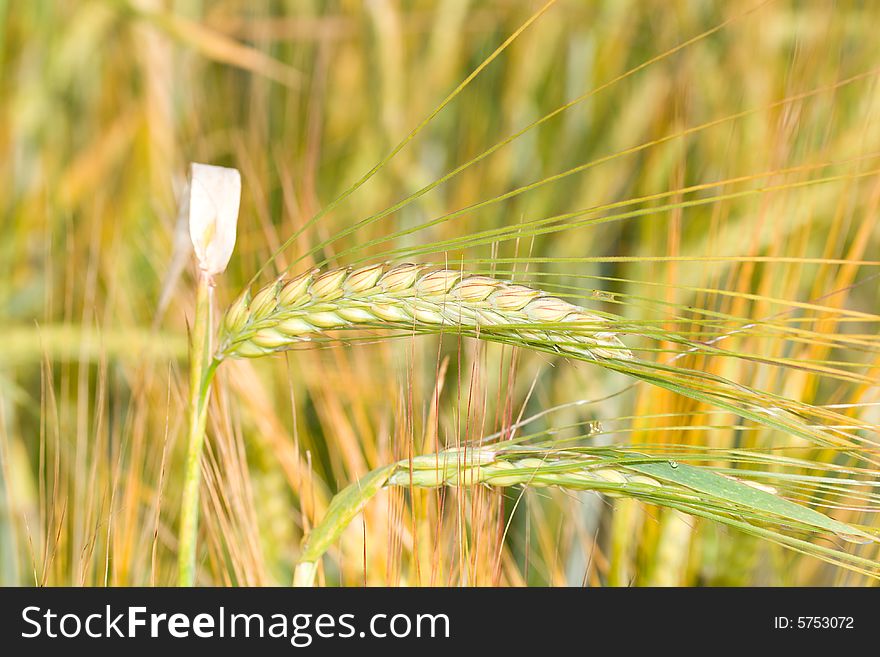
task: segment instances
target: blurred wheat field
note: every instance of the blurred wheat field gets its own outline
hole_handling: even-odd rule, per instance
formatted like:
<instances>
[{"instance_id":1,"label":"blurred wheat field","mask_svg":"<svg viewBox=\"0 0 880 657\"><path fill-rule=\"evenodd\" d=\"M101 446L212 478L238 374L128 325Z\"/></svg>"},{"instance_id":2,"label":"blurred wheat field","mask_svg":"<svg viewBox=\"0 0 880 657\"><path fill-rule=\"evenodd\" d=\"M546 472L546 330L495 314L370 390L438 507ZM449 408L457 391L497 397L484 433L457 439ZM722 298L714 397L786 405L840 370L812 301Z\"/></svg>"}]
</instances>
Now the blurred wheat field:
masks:
<instances>
[{"instance_id":1,"label":"blurred wheat field","mask_svg":"<svg viewBox=\"0 0 880 657\"><path fill-rule=\"evenodd\" d=\"M0 263L0 583L8 585L173 585L187 406L187 337L195 305L195 267L178 204L188 161L211 162L241 169L243 193L235 253L215 292L222 310L250 284L320 266L358 266L375 262L429 262L525 283L622 321L623 339L668 385L558 355L458 336L339 334L269 358L224 362L213 387L204 457L197 583L205 585L290 585L305 537L322 521L334 494L384 465L449 448L504 442L599 455L617 447L743 479L875 537L880 535L880 441L880 101L877 3L558 1L536 18L544 3L518 0L256 0L0 2ZM553 487L405 486L382 489L344 531L321 562L318 583L329 585L619 586L874 585L880 575L879 543L785 525L757 510L691 512L642 499ZM380 162L489 57L490 61L414 138L349 197L313 219ZM699 372L708 397L683 394L673 383Z\"/></svg>"}]
</instances>

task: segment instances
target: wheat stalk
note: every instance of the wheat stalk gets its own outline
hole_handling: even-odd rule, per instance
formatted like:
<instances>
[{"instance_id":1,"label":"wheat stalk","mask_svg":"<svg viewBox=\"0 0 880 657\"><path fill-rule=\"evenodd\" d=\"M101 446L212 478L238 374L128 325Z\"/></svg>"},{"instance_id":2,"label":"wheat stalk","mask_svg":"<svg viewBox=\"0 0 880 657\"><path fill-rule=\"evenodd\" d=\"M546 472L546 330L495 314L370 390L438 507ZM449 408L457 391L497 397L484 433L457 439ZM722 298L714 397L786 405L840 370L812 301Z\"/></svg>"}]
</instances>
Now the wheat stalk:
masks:
<instances>
[{"instance_id":1,"label":"wheat stalk","mask_svg":"<svg viewBox=\"0 0 880 657\"><path fill-rule=\"evenodd\" d=\"M392 328L421 332L457 331L491 340L510 342L596 359L632 359L632 354L611 329L611 322L582 308L533 288L493 278L417 264L403 264L392 267L380 264L356 269L314 270L291 279L280 278L252 295L247 291L230 307L223 320L216 358L256 357L287 349L324 331L351 327Z\"/></svg>"}]
</instances>

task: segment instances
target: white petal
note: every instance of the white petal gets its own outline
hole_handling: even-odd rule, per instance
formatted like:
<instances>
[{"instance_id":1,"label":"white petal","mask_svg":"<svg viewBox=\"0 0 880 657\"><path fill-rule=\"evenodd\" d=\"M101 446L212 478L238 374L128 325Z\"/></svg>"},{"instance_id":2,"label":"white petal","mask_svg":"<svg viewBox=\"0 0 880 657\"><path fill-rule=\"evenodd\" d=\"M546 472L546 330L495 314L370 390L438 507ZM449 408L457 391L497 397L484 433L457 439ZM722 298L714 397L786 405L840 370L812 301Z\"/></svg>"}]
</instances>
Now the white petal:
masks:
<instances>
[{"instance_id":1,"label":"white petal","mask_svg":"<svg viewBox=\"0 0 880 657\"><path fill-rule=\"evenodd\" d=\"M241 190L241 180L239 171L235 169L197 163L191 163L189 210L189 227L190 235L200 268L209 275L215 275L225 270L234 248Z\"/></svg>"}]
</instances>

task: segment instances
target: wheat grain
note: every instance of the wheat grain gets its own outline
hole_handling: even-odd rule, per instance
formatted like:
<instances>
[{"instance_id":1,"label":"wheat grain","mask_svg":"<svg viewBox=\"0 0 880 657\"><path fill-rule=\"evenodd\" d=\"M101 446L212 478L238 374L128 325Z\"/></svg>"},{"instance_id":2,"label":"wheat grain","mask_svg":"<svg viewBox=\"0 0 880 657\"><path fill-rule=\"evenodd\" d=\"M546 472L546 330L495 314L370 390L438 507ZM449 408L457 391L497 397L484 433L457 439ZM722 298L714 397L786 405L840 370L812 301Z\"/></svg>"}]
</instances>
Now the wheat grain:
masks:
<instances>
[{"instance_id":1,"label":"wheat grain","mask_svg":"<svg viewBox=\"0 0 880 657\"><path fill-rule=\"evenodd\" d=\"M415 264L403 264L392 267L382 264L356 269L336 269L321 273L315 270L291 279L279 279L251 295L246 292L231 306L223 320L217 358L256 357L286 349L325 331L350 327L391 328L420 332L457 331L491 340L510 342L595 359L631 359L632 355L613 330L611 321L537 289L493 278Z\"/></svg>"}]
</instances>

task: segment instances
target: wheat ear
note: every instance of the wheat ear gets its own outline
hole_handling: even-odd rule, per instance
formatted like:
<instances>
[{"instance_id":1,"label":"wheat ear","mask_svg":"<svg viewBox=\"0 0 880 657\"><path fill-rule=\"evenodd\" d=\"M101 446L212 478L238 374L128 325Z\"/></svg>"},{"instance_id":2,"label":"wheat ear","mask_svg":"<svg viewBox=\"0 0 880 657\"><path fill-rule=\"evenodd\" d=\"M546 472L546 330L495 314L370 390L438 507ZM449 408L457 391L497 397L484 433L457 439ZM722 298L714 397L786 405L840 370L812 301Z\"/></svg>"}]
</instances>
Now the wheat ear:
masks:
<instances>
[{"instance_id":1,"label":"wheat ear","mask_svg":"<svg viewBox=\"0 0 880 657\"><path fill-rule=\"evenodd\" d=\"M632 359L632 354L611 329L611 321L577 306L533 288L485 276L467 275L454 270L433 268L429 265L403 264L392 267L382 264L356 269L336 269L321 273L315 270L291 279L279 279L251 295L248 291L230 306L223 320L216 358L256 357L287 349L324 331L349 327L392 328L420 332L457 331L485 339L519 344L595 359Z\"/></svg>"},{"instance_id":2,"label":"wheat ear","mask_svg":"<svg viewBox=\"0 0 880 657\"><path fill-rule=\"evenodd\" d=\"M700 471L696 468L631 452L610 452L602 456L518 446L492 446L449 450L405 460L374 470L337 494L331 502L324 519L309 533L294 574L294 586L313 586L319 560L354 518L381 489L391 486L410 488L431 488L445 486L468 488L480 485L494 487L526 486L533 488L554 486L566 489L599 491L610 497L626 496L694 512L711 505L715 508L735 512L734 499L753 499L757 495L775 495L775 489L725 475L703 474L721 494L709 495L705 478L700 485L694 485L693 474ZM812 514L806 518L818 527L823 527L824 518L817 522ZM841 523L836 529L848 529Z\"/></svg>"}]
</instances>

